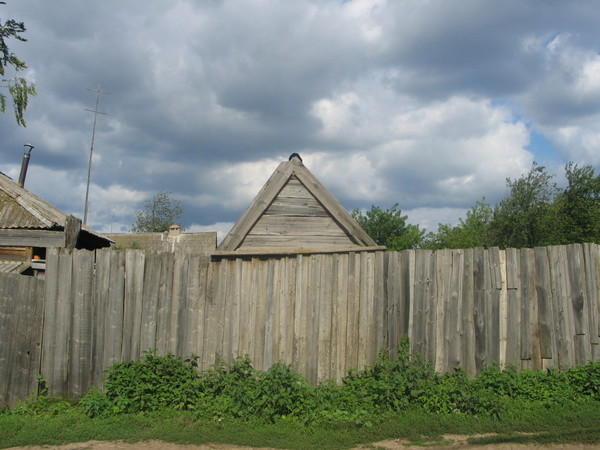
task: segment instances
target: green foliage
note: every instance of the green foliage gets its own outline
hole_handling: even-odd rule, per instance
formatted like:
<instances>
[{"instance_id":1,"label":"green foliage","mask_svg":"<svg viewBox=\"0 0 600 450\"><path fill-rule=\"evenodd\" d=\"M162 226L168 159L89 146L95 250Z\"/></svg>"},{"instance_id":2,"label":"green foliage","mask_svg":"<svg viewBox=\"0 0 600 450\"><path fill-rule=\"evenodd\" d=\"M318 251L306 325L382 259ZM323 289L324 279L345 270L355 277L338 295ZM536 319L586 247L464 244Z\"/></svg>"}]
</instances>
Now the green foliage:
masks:
<instances>
[{"instance_id":1,"label":"green foliage","mask_svg":"<svg viewBox=\"0 0 600 450\"><path fill-rule=\"evenodd\" d=\"M589 165L581 167L571 162L565 166L565 174L568 184L564 190L560 190L544 167L533 163L531 170L523 176L515 180L507 179L508 195L493 208L483 200L478 202L467 212L466 219L460 219L458 225L439 224L437 232L428 233L421 247L428 249L486 247L497 246L505 248L511 247L516 248L589 242L600 243L600 176L596 175L593 167Z\"/></svg>"},{"instance_id":2,"label":"green foliage","mask_svg":"<svg viewBox=\"0 0 600 450\"><path fill-rule=\"evenodd\" d=\"M193 409L198 399L200 388L198 373L193 359L184 361L170 354L163 357L156 356L152 352L148 352L141 360L116 363L107 370L104 399L102 393L92 389L82 400L82 405L89 416L102 415L110 412L114 414L167 409L184 410Z\"/></svg>"},{"instance_id":3,"label":"green foliage","mask_svg":"<svg viewBox=\"0 0 600 450\"><path fill-rule=\"evenodd\" d=\"M154 438L189 443L219 442L241 445L311 448L355 447L358 443L372 442L391 437L403 437L419 443L440 442L443 433L501 432L508 442L517 431L540 432L544 442L600 441L600 435L591 433L600 419L600 362L594 362L567 370L518 371L513 367L501 368L497 363L485 368L476 378L469 378L462 369L441 375L418 353L412 352L405 338L400 343L396 358L383 351L374 365L361 370L352 370L339 385L330 381L313 386L287 365L278 362L266 371L255 370L247 356L239 358L229 365L219 363L209 370L198 372L195 357L184 361L171 355L160 357L148 352L140 361L117 363L107 370L104 390L93 388L76 406L62 399L42 396L0 413L0 447L32 444L54 444L101 439L141 440Z\"/></svg>"},{"instance_id":4,"label":"green foliage","mask_svg":"<svg viewBox=\"0 0 600 450\"><path fill-rule=\"evenodd\" d=\"M561 232L559 243L592 242L600 244L600 176L596 176L593 167L589 165L581 167L571 162L565 168L565 172L568 183L567 187L556 200L555 205L559 219L558 224Z\"/></svg>"},{"instance_id":5,"label":"green foliage","mask_svg":"<svg viewBox=\"0 0 600 450\"><path fill-rule=\"evenodd\" d=\"M159 192L151 199L145 202L142 210L136 212L136 216L132 225L132 232L138 233L149 232L162 232L167 231L172 224L183 214L183 208L180 201L172 199L170 192Z\"/></svg>"},{"instance_id":6,"label":"green foliage","mask_svg":"<svg viewBox=\"0 0 600 450\"><path fill-rule=\"evenodd\" d=\"M390 209L384 210L377 206L372 205L370 210L363 214L360 210L356 209L352 212L352 216L368 235L379 245L385 245L388 250L400 250L414 248L418 247L423 240L424 234L424 230L420 230L418 226L406 223L408 216L403 216L398 204L394 204Z\"/></svg>"},{"instance_id":7,"label":"green foliage","mask_svg":"<svg viewBox=\"0 0 600 450\"><path fill-rule=\"evenodd\" d=\"M278 362L265 371L256 370L247 356L238 358L230 365L219 363L209 370L198 373L194 358L184 361L171 355L160 357L150 353L139 361L118 363L108 369L104 392L93 388L79 403L89 417L108 416L117 414L166 410L193 410L197 419L218 421L247 420L268 423L287 421L308 424L356 426L373 426L388 414L417 409L436 414L462 414L500 420L507 414L514 415L534 405L552 408L575 402L600 400L600 363L592 363L564 371L553 369L546 371L518 371L512 366L502 369L497 363L486 367L472 380L460 369L441 375L436 373L432 365L419 354L411 352L408 340L402 339L395 358L382 350L376 363L361 370L351 370L340 385L328 381L314 387L287 365Z\"/></svg>"},{"instance_id":8,"label":"green foliage","mask_svg":"<svg viewBox=\"0 0 600 450\"><path fill-rule=\"evenodd\" d=\"M24 78L16 76L8 78L5 78L7 68L14 70L14 72L19 72L27 68L26 64L17 57L9 48L7 42L8 39L14 39L20 41L27 41L20 35L26 31L23 22L19 22L12 19L7 19L4 23L0 22L0 86L8 88L9 95L12 99L15 116L17 123L22 126L27 126L24 117L24 113L28 105L28 97L36 95L35 85L29 83ZM0 112L4 113L6 110L6 95L0 92Z\"/></svg>"},{"instance_id":9,"label":"green foliage","mask_svg":"<svg viewBox=\"0 0 600 450\"><path fill-rule=\"evenodd\" d=\"M60 397L54 397L48 396L48 389L44 377L40 374L36 375L36 380L38 383L38 395L31 395L27 400L18 403L16 408L11 412L16 415L39 416L55 415L72 409L74 403Z\"/></svg>"},{"instance_id":10,"label":"green foliage","mask_svg":"<svg viewBox=\"0 0 600 450\"><path fill-rule=\"evenodd\" d=\"M428 233L422 246L421 247L433 250L440 249L455 249L481 247L487 247L490 243L490 226L493 216L493 207L483 199L477 202L466 214L466 219L459 219L459 224L455 226L447 224L439 224L437 233L432 232Z\"/></svg>"},{"instance_id":11,"label":"green foliage","mask_svg":"<svg viewBox=\"0 0 600 450\"><path fill-rule=\"evenodd\" d=\"M557 218L553 203L559 192L557 186L552 180L553 176L547 173L545 168L534 163L528 174L516 180L507 179L507 185L510 190L509 196L503 199L495 208L491 228L494 244L505 248L510 247L517 248L549 245L556 242L556 224Z\"/></svg>"},{"instance_id":12,"label":"green foliage","mask_svg":"<svg viewBox=\"0 0 600 450\"><path fill-rule=\"evenodd\" d=\"M302 376L292 370L289 366L279 362L270 367L267 371L258 371L253 368L248 357L240 357L229 367L219 363L212 369L201 374L200 378L203 392L202 400L197 412L203 417L223 418L228 417L248 419L252 418L267 422L274 422L285 417L305 414L309 406L312 387Z\"/></svg>"},{"instance_id":13,"label":"green foliage","mask_svg":"<svg viewBox=\"0 0 600 450\"><path fill-rule=\"evenodd\" d=\"M387 410L396 411L404 410L410 406L423 406L426 402L431 393L431 386L436 384L437 376L432 365L419 354L411 355L408 339L403 339L400 343L397 358L393 359L385 352L381 352L376 364L361 371L352 371L343 381L343 387L357 400L362 400L363 404L369 405L375 411Z\"/></svg>"},{"instance_id":14,"label":"green foliage","mask_svg":"<svg viewBox=\"0 0 600 450\"><path fill-rule=\"evenodd\" d=\"M600 401L600 362L596 361L583 366L577 366L566 371L566 375L568 380L568 384L576 393L576 395L583 397L590 398L596 401Z\"/></svg>"},{"instance_id":15,"label":"green foliage","mask_svg":"<svg viewBox=\"0 0 600 450\"><path fill-rule=\"evenodd\" d=\"M91 418L108 415L115 412L109 399L106 394L96 387L92 387L85 396L80 399L79 405L85 412L87 416Z\"/></svg>"}]
</instances>

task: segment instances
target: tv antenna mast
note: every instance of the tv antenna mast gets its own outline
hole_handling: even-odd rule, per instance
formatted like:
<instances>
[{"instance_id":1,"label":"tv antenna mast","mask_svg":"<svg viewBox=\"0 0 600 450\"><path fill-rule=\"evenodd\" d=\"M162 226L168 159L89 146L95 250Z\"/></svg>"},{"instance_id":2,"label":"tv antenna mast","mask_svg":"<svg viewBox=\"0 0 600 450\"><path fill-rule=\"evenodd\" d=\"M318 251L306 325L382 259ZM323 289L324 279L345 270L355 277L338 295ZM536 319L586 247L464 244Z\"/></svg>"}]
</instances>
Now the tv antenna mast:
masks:
<instances>
[{"instance_id":1,"label":"tv antenna mast","mask_svg":"<svg viewBox=\"0 0 600 450\"><path fill-rule=\"evenodd\" d=\"M106 115L106 113L98 111L99 99L101 94L110 95L111 93L100 90L100 84L98 84L98 89L91 89L87 88L87 90L96 93L96 101L94 110L84 109L86 111L94 113L93 127L91 144L89 156L87 179L85 200L83 224L87 224L87 220L89 203L88 201L89 195L89 191L91 174L92 158L94 145L97 115L100 114Z\"/></svg>"}]
</instances>

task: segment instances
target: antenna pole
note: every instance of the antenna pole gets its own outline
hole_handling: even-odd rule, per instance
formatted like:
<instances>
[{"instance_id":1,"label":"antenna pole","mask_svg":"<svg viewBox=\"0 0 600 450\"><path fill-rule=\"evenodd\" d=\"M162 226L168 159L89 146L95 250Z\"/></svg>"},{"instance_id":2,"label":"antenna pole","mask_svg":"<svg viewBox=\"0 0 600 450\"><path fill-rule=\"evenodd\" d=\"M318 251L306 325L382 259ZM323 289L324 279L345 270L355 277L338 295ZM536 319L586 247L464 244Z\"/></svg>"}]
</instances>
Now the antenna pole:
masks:
<instances>
[{"instance_id":1,"label":"antenna pole","mask_svg":"<svg viewBox=\"0 0 600 450\"><path fill-rule=\"evenodd\" d=\"M98 111L99 101L100 95L103 94L110 95L110 92L105 92L100 90L100 83L97 89L86 89L96 93L96 101L94 110L84 109L86 111L94 113L93 127L91 144L89 156L88 171L87 175L86 192L85 199L84 212L83 225L87 224L87 220L89 203L89 191L91 175L92 158L94 145L97 116L99 114L107 115L106 113Z\"/></svg>"}]
</instances>

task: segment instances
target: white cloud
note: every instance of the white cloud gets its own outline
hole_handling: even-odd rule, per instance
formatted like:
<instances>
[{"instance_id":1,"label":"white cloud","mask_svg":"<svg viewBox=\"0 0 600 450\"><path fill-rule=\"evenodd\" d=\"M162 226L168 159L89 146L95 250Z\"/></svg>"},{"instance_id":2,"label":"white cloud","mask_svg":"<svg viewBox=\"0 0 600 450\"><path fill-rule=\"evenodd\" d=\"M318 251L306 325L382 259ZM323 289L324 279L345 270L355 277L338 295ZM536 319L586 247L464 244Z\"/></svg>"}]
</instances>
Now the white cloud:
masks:
<instances>
[{"instance_id":1,"label":"white cloud","mask_svg":"<svg viewBox=\"0 0 600 450\"><path fill-rule=\"evenodd\" d=\"M408 216L407 222L416 225L428 232L437 232L438 226L440 224L445 224L456 225L460 218L464 218L468 209L458 208L450 208L446 207L438 208L430 208L423 207L410 210L403 210L402 213Z\"/></svg>"},{"instance_id":2,"label":"white cloud","mask_svg":"<svg viewBox=\"0 0 600 450\"><path fill-rule=\"evenodd\" d=\"M255 162L245 162L228 164L214 169L210 175L213 182L220 184L219 190L220 194L218 200L225 208L232 209L242 210L246 208L258 193L281 161L269 159Z\"/></svg>"},{"instance_id":3,"label":"white cloud","mask_svg":"<svg viewBox=\"0 0 600 450\"><path fill-rule=\"evenodd\" d=\"M305 158L309 166L343 197L355 201L391 204L399 202L401 207L460 205L472 204L483 196L497 197L503 189L506 177L521 174L530 167L533 157L525 148L529 142L529 132L525 124L515 119L511 110L505 106L493 106L489 100L453 97L444 101L424 105L405 103L394 110L389 104L402 99L388 90L388 102L377 102L381 109L361 107L372 102L372 98L362 97L355 92L338 97L333 101L321 100L319 114L327 132L335 129L330 136L340 133L342 140L349 135L357 142L365 142L373 138L370 134L375 127L380 131L379 144L367 150L359 149L335 153L319 152ZM367 126L356 126L348 121L348 105L352 105L354 114L361 114L361 119Z\"/></svg>"}]
</instances>

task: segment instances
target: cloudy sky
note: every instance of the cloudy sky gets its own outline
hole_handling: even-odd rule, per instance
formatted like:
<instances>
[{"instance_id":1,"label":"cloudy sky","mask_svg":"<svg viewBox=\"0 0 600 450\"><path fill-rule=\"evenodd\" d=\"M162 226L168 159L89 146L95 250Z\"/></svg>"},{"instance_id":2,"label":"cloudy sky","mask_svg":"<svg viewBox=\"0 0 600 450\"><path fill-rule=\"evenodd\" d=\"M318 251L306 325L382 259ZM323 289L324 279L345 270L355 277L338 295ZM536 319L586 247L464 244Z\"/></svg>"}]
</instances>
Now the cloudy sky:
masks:
<instances>
[{"instance_id":1,"label":"cloudy sky","mask_svg":"<svg viewBox=\"0 0 600 450\"><path fill-rule=\"evenodd\" d=\"M26 187L63 210L82 217L93 120L96 95L88 88L111 92L101 97L95 139L88 225L102 232L129 231L136 210L159 191L169 191L184 204L185 214L180 223L189 231L228 231L277 166L293 152L300 152L305 164L349 210L377 205L387 208L397 202L411 222L435 230L438 223L453 223L483 195L493 204L506 194L505 179L519 177L536 161L559 175L568 161L600 167L600 6L596 0L570 2L547 0L324 0L320 1L258 0L101 0L8 0L0 8L0 18L25 21L27 43L11 42L11 49L30 66L25 76L36 84L38 95L31 100L26 116L27 128L18 127L11 113L0 115L0 170L17 180L25 142L34 145Z\"/></svg>"}]
</instances>

